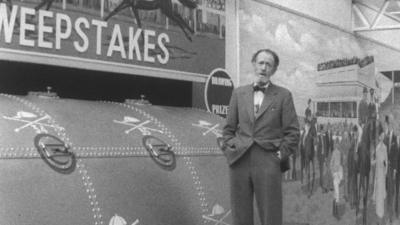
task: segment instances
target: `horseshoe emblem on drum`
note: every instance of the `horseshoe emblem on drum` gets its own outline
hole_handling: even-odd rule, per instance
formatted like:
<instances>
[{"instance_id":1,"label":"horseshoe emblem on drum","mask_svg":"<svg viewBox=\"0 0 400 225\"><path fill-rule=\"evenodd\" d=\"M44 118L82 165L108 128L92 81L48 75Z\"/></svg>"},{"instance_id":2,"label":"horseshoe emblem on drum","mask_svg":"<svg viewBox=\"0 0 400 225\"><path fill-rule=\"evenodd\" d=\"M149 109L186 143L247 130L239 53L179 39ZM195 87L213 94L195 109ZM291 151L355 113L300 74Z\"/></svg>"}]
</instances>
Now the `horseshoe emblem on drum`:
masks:
<instances>
[{"instance_id":1,"label":"horseshoe emblem on drum","mask_svg":"<svg viewBox=\"0 0 400 225\"><path fill-rule=\"evenodd\" d=\"M50 167L56 171L64 174L68 174L73 172L75 168L76 164L76 159L74 153L69 151L70 147L68 146L59 138L49 134L38 134L34 139L34 144L38 151L41 157Z\"/></svg>"},{"instance_id":2,"label":"horseshoe emblem on drum","mask_svg":"<svg viewBox=\"0 0 400 225\"><path fill-rule=\"evenodd\" d=\"M207 220L213 222L215 222L215 225L231 225L223 221L231 212L231 210L225 211L225 210L221 205L217 204L213 206L212 213L208 215L203 215L202 217Z\"/></svg>"},{"instance_id":3,"label":"horseshoe emblem on drum","mask_svg":"<svg viewBox=\"0 0 400 225\"><path fill-rule=\"evenodd\" d=\"M201 134L204 136L211 132L212 133L217 137L221 137L222 135L222 131L220 129L216 129L220 126L219 125L218 123L214 125L211 123L203 120L199 120L198 124L192 124L192 126L199 127L206 130Z\"/></svg>"},{"instance_id":4,"label":"horseshoe emblem on drum","mask_svg":"<svg viewBox=\"0 0 400 225\"><path fill-rule=\"evenodd\" d=\"M143 137L142 142L143 140L143 145L149 153L154 162L160 166L162 168L166 170L171 170L175 169L176 165L175 153L171 150L172 147L159 138L153 136L147 135Z\"/></svg>"},{"instance_id":5,"label":"horseshoe emblem on drum","mask_svg":"<svg viewBox=\"0 0 400 225\"><path fill-rule=\"evenodd\" d=\"M5 116L3 116L4 119L21 122L23 123L23 125L14 129L14 131L18 133L19 132L24 129L30 127L34 129L36 133L45 133L49 132L45 129L48 128L52 128L56 130L63 130L64 128L59 126L50 124L49 121L51 119L50 115L47 114L41 117L39 117L35 114L30 112L20 111L18 111L16 115L11 117Z\"/></svg>"},{"instance_id":6,"label":"horseshoe emblem on drum","mask_svg":"<svg viewBox=\"0 0 400 225\"><path fill-rule=\"evenodd\" d=\"M163 131L145 126L145 125L150 123L152 121L148 120L142 122L138 119L133 117L127 116L126 115L122 121L114 120L113 121L113 122L120 124L126 125L130 127L128 130L125 130L125 133L128 134L131 132L135 130L139 130L142 134L143 135L151 135L151 132L154 132L163 133Z\"/></svg>"}]
</instances>

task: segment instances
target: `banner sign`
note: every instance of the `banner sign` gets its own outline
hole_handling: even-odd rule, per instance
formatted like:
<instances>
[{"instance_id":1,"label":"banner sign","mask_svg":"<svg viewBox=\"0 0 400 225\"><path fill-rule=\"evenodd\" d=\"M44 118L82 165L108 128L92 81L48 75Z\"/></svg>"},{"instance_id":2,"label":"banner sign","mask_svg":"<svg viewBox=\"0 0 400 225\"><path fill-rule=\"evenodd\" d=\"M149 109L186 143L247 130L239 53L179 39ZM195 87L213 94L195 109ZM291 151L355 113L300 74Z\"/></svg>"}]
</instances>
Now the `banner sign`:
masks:
<instances>
[{"instance_id":1,"label":"banner sign","mask_svg":"<svg viewBox=\"0 0 400 225\"><path fill-rule=\"evenodd\" d=\"M226 117L229 109L229 104L232 93L234 87L233 82L226 70L222 69L216 69L212 71L206 82L205 91L205 100L206 106L208 111L221 116Z\"/></svg>"},{"instance_id":2,"label":"banner sign","mask_svg":"<svg viewBox=\"0 0 400 225\"><path fill-rule=\"evenodd\" d=\"M203 25L203 21L197 19L196 9L189 9L180 3L176 3L179 14L184 20L177 24L161 10L153 11L140 10L141 27L138 26L132 14L127 14L124 9L120 15L113 16L107 21L100 17L100 9L88 9L75 5L69 5L64 9L55 3L49 10L36 10L33 2L12 1L13 5L0 2L0 49L8 49L52 55L59 57L75 57L100 61L104 63L119 63L192 73L207 75L209 71L215 68L224 66L225 52L225 39L222 33L224 25L218 24L210 20ZM179 27L186 25L190 28L184 30ZM111 8L108 8L104 15L110 14ZM98 10L99 14L93 14L93 10ZM209 51L215 52L210 58ZM189 33L189 29L193 29L194 33ZM224 17L220 14L215 16Z\"/></svg>"},{"instance_id":3,"label":"banner sign","mask_svg":"<svg viewBox=\"0 0 400 225\"><path fill-rule=\"evenodd\" d=\"M354 65L358 64L360 68L364 67L374 62L374 57L372 56L367 56L361 59L357 57L340 59L333 60L326 62L325 62L318 64L317 69L317 71L321 71L326 70L353 65Z\"/></svg>"}]
</instances>

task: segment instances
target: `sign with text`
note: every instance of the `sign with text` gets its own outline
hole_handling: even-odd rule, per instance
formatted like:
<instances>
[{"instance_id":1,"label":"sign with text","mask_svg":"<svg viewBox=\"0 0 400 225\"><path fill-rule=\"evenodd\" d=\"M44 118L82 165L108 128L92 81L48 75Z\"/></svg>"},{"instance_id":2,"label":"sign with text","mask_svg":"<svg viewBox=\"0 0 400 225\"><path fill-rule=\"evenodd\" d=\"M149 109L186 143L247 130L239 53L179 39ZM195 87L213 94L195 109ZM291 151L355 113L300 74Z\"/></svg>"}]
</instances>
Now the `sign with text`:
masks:
<instances>
[{"instance_id":1,"label":"sign with text","mask_svg":"<svg viewBox=\"0 0 400 225\"><path fill-rule=\"evenodd\" d=\"M212 71L206 82L205 89L205 100L206 106L208 111L221 116L226 117L229 109L229 103L231 96L232 92L234 88L233 82L226 70L222 69L216 69Z\"/></svg>"},{"instance_id":2,"label":"sign with text","mask_svg":"<svg viewBox=\"0 0 400 225\"><path fill-rule=\"evenodd\" d=\"M174 3L179 12L179 17L182 24L178 24L161 11L156 12L140 9L140 27L132 15L121 12L105 21L100 12L106 15L111 14L111 7L103 10L95 8L86 8L79 3L68 3L65 8L55 3L49 10L35 9L37 7L34 2L17 0L9 4L0 1L0 50L7 52L17 52L22 55L29 54L50 59L42 62L49 62L56 58L62 60L53 64L58 65L64 65L82 59L100 64L111 65L133 66L142 70L148 68L182 72L195 75L207 75L210 70L224 65L225 43L225 37L220 35L221 31L212 33L200 26L194 26L198 23L195 11L178 2ZM208 20L204 26L221 29L225 27ZM187 26L193 33L180 29L180 26ZM208 54L211 50L216 54L212 57ZM223 18L225 15L216 15ZM133 74L137 73L132 69Z\"/></svg>"}]
</instances>

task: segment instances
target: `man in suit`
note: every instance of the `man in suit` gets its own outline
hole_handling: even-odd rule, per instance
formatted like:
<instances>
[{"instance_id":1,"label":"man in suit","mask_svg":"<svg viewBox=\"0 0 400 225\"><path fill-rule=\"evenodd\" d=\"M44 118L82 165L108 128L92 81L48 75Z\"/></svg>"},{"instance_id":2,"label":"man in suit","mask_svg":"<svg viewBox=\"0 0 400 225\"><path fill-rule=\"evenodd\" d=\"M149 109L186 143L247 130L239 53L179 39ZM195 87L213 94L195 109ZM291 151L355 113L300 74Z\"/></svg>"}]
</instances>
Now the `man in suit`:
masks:
<instances>
[{"instance_id":1,"label":"man in suit","mask_svg":"<svg viewBox=\"0 0 400 225\"><path fill-rule=\"evenodd\" d=\"M368 105L369 105L367 101L368 97L368 90L365 86L363 89L363 96L360 102L359 101L358 114L359 124L362 128L367 122L369 113L368 112Z\"/></svg>"},{"instance_id":2,"label":"man in suit","mask_svg":"<svg viewBox=\"0 0 400 225\"><path fill-rule=\"evenodd\" d=\"M252 61L256 83L237 88L233 91L230 103L229 110L223 132L224 143L222 149L230 167L231 205L232 209L233 225L253 225L253 201L255 196L257 203L261 224L265 224L282 225L282 187L281 162L285 160L297 149L299 138L299 125L291 94L288 90L270 82L270 78L276 71L279 64L279 59L276 53L268 49L262 49L253 54Z\"/></svg>"},{"instance_id":3,"label":"man in suit","mask_svg":"<svg viewBox=\"0 0 400 225\"><path fill-rule=\"evenodd\" d=\"M396 138L397 150L396 163L397 167L394 171L395 175L395 187L396 185L395 192L395 206L396 218L399 218L399 202L400 184L400 137L396 135L395 140Z\"/></svg>"},{"instance_id":4,"label":"man in suit","mask_svg":"<svg viewBox=\"0 0 400 225\"><path fill-rule=\"evenodd\" d=\"M357 165L356 156L358 148L359 129L357 125L353 125L350 140L350 147L349 149L347 158L348 174L347 179L348 177L348 193L349 201L351 209L355 208L356 203L357 193Z\"/></svg>"},{"instance_id":5,"label":"man in suit","mask_svg":"<svg viewBox=\"0 0 400 225\"><path fill-rule=\"evenodd\" d=\"M325 135L326 151L327 149L326 154L327 159L333 151L334 150L333 147L333 140L332 127L330 123L328 121L326 132L325 130Z\"/></svg>"},{"instance_id":6,"label":"man in suit","mask_svg":"<svg viewBox=\"0 0 400 225\"><path fill-rule=\"evenodd\" d=\"M308 104L306 109L305 112L305 119L310 122L311 122L312 118L311 104L312 100L310 98L307 103Z\"/></svg>"},{"instance_id":7,"label":"man in suit","mask_svg":"<svg viewBox=\"0 0 400 225\"><path fill-rule=\"evenodd\" d=\"M388 169L386 177L387 187L386 185L387 193L387 209L389 220L393 219L395 215L396 203L396 183L397 161L397 139L394 133L393 126L391 122L392 120L389 115L385 115L384 130L385 134L383 142L387 146L388 160Z\"/></svg>"},{"instance_id":8,"label":"man in suit","mask_svg":"<svg viewBox=\"0 0 400 225\"><path fill-rule=\"evenodd\" d=\"M326 147L325 138L325 134L323 125L321 123L320 128L318 135L317 150L317 155L319 166L320 186L322 190L323 193L327 192L327 190L324 185L324 169L326 160L325 153L326 150L325 145Z\"/></svg>"}]
</instances>

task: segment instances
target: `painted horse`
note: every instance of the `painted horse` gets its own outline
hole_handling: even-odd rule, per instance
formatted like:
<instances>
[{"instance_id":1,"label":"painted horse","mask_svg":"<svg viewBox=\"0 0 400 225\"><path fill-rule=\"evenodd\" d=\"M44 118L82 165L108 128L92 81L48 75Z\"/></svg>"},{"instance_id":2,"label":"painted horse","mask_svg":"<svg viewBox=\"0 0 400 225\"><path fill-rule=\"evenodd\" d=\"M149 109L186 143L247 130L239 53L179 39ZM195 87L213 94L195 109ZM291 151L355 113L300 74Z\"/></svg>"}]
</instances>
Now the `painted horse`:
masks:
<instances>
[{"instance_id":1,"label":"painted horse","mask_svg":"<svg viewBox=\"0 0 400 225\"><path fill-rule=\"evenodd\" d=\"M307 176L307 190L309 198L312 195L314 187L315 179L315 147L317 135L316 126L316 120L314 117L310 122L306 122L303 133L301 139L301 144L300 148L301 156L301 177L303 181L303 177L304 169ZM312 173L312 179L311 176L311 171Z\"/></svg>"},{"instance_id":2,"label":"painted horse","mask_svg":"<svg viewBox=\"0 0 400 225\"><path fill-rule=\"evenodd\" d=\"M370 182L371 162L371 152L375 147L375 140L377 136L375 126L376 128L376 120L371 120L362 127L361 132L359 136L357 154L357 186L356 209L356 215L359 211L359 204L362 199L363 208L362 213L363 225L367 225L367 215L368 199Z\"/></svg>"},{"instance_id":3,"label":"painted horse","mask_svg":"<svg viewBox=\"0 0 400 225\"><path fill-rule=\"evenodd\" d=\"M122 0L122 2L108 15L103 19L106 21L110 18L126 8L130 7L136 19L137 24L140 28L142 27L140 18L139 17L139 10L155 10L160 9L162 13L177 24L181 29L185 35L188 40L193 41L189 33L194 34L194 30L187 24L180 14L174 11L173 8L172 0ZM180 3L186 7L193 9L197 8L197 3L193 0L179 0Z\"/></svg>"},{"instance_id":4,"label":"painted horse","mask_svg":"<svg viewBox=\"0 0 400 225\"><path fill-rule=\"evenodd\" d=\"M42 0L41 3L38 4L35 8L36 11L40 9L44 6L46 5L46 10L49 10L52 5L54 1L55 0Z\"/></svg>"},{"instance_id":5,"label":"painted horse","mask_svg":"<svg viewBox=\"0 0 400 225\"><path fill-rule=\"evenodd\" d=\"M5 2L6 2L7 5L10 11L12 10L12 7L13 5L11 0L0 0L0 3Z\"/></svg>"}]
</instances>

